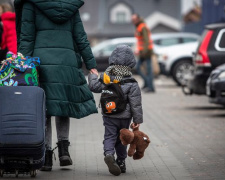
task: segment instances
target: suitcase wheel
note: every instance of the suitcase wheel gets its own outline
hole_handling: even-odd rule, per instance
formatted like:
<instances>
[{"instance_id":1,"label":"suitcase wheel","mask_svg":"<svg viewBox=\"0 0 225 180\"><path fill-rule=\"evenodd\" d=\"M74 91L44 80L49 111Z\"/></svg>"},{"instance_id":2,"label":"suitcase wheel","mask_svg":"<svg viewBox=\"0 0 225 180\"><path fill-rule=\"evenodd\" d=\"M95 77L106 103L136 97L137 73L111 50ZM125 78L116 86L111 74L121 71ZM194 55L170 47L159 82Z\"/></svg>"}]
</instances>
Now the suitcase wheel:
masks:
<instances>
[{"instance_id":1,"label":"suitcase wheel","mask_svg":"<svg viewBox=\"0 0 225 180\"><path fill-rule=\"evenodd\" d=\"M37 173L37 171L36 170L32 170L30 171L30 175L32 178L36 177Z\"/></svg>"},{"instance_id":2,"label":"suitcase wheel","mask_svg":"<svg viewBox=\"0 0 225 180\"><path fill-rule=\"evenodd\" d=\"M4 171L5 170L0 169L0 177L3 177Z\"/></svg>"}]
</instances>

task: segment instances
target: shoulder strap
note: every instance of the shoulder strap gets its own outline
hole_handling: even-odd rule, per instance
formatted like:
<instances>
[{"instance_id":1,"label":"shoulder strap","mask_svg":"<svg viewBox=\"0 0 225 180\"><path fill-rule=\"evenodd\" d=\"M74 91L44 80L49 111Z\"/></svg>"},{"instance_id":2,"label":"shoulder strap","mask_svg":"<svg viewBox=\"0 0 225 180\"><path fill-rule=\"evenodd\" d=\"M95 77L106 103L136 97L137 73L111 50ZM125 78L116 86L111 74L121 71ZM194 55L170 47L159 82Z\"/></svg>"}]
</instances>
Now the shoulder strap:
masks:
<instances>
[{"instance_id":1,"label":"shoulder strap","mask_svg":"<svg viewBox=\"0 0 225 180\"><path fill-rule=\"evenodd\" d=\"M128 79L120 81L120 84L130 83L134 82L138 82L133 78L129 79ZM100 77L99 81L104 84L106 85L102 79Z\"/></svg>"},{"instance_id":2,"label":"shoulder strap","mask_svg":"<svg viewBox=\"0 0 225 180\"><path fill-rule=\"evenodd\" d=\"M119 83L123 84L127 83L138 82L133 78L129 79L123 80Z\"/></svg>"}]
</instances>

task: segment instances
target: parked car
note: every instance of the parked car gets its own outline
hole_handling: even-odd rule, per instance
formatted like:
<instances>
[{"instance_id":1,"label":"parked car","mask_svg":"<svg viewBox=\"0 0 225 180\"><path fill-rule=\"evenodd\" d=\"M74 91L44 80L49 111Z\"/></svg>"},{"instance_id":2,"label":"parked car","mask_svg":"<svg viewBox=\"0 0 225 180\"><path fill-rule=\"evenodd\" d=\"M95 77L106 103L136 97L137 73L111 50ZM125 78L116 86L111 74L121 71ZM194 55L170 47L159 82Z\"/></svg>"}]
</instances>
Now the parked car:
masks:
<instances>
[{"instance_id":1,"label":"parked car","mask_svg":"<svg viewBox=\"0 0 225 180\"><path fill-rule=\"evenodd\" d=\"M225 64L223 64L211 72L210 76L207 81L206 92L209 98L209 100L211 103L220 104L224 106L225 106Z\"/></svg>"},{"instance_id":2,"label":"parked car","mask_svg":"<svg viewBox=\"0 0 225 180\"><path fill-rule=\"evenodd\" d=\"M164 66L165 61L166 61L170 62L166 69L167 69L168 72L171 72L170 69L173 65L177 63L181 60L184 60L184 58L189 59L191 63L191 55L193 47L191 50L189 50L189 46L191 47L193 42L195 44L198 40L199 36L194 34L188 33L163 33L161 34L153 34L151 38L152 38L154 45L154 51L157 55L161 70L164 74L170 74L165 72L165 64ZM133 50L135 50L136 44L136 39L133 37L130 37L126 38L118 38L104 41L93 47L93 52L97 62L99 71L104 71L105 69L108 65L108 59L112 52L118 45L125 44L129 45ZM184 56L181 55L182 51L177 49L181 45L186 51L188 50L190 51L188 55L184 54ZM184 44L187 44L188 47L183 47ZM168 52L168 48L172 48L169 50ZM196 44L196 48L197 48L197 44Z\"/></svg>"},{"instance_id":3,"label":"parked car","mask_svg":"<svg viewBox=\"0 0 225 180\"><path fill-rule=\"evenodd\" d=\"M158 59L159 63L160 63L163 74L170 75L178 85L184 85L185 82L184 77L192 71L193 71L192 56L193 52L195 52L198 46L198 42L200 37L198 35L191 33L172 33L170 34L164 35L162 39L161 40L162 44L161 42L160 48L156 48L156 51L158 55L159 53ZM157 44L157 41L155 41L155 44Z\"/></svg>"},{"instance_id":4,"label":"parked car","mask_svg":"<svg viewBox=\"0 0 225 180\"><path fill-rule=\"evenodd\" d=\"M116 48L119 45L125 44L129 46L134 50L135 50L136 43L136 39L135 38L131 38L127 37L129 38L118 38L114 39L106 40L98 44L92 48L92 50L96 60L98 66L97 67L98 71L102 72L103 71L108 67L108 59L111 54Z\"/></svg>"},{"instance_id":5,"label":"parked car","mask_svg":"<svg viewBox=\"0 0 225 180\"><path fill-rule=\"evenodd\" d=\"M215 24L207 25L203 34L196 53L195 52L193 60L195 68L193 75L186 78L187 82L187 86L182 88L185 94L206 94L206 83L213 69L222 64L225 63L225 23L221 23L223 24Z\"/></svg>"}]
</instances>

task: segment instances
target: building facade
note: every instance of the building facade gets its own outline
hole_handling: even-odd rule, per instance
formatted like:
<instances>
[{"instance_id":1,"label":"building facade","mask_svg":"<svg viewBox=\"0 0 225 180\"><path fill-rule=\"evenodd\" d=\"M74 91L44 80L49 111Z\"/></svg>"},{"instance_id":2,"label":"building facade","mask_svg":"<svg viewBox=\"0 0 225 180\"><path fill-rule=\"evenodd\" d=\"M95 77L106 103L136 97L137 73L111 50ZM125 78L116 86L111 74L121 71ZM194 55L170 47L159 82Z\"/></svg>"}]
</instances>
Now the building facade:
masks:
<instances>
[{"instance_id":1,"label":"building facade","mask_svg":"<svg viewBox=\"0 0 225 180\"><path fill-rule=\"evenodd\" d=\"M133 13L137 13L142 16L153 33L168 32L176 32L182 30L181 23L182 18L181 15L181 0L86 0L85 5L81 8L80 13L86 30L90 39L95 40L112 38L121 37L126 37L133 36L135 30L133 25L131 21L131 17Z\"/></svg>"}]
</instances>

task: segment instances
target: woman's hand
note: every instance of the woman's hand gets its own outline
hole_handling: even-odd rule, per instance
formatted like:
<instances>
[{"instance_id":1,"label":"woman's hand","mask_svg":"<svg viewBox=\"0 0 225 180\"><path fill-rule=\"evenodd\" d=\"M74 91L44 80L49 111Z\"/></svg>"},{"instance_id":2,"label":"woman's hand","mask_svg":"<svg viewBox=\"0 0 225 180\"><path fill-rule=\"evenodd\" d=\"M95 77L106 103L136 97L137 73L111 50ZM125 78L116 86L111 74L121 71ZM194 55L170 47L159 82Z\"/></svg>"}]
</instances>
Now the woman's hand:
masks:
<instances>
[{"instance_id":1,"label":"woman's hand","mask_svg":"<svg viewBox=\"0 0 225 180\"><path fill-rule=\"evenodd\" d=\"M140 124L134 123L132 123L130 127L133 129L139 128L140 126Z\"/></svg>"},{"instance_id":2,"label":"woman's hand","mask_svg":"<svg viewBox=\"0 0 225 180\"><path fill-rule=\"evenodd\" d=\"M91 69L90 72L92 74L96 74L98 77L98 73L97 69Z\"/></svg>"}]
</instances>

